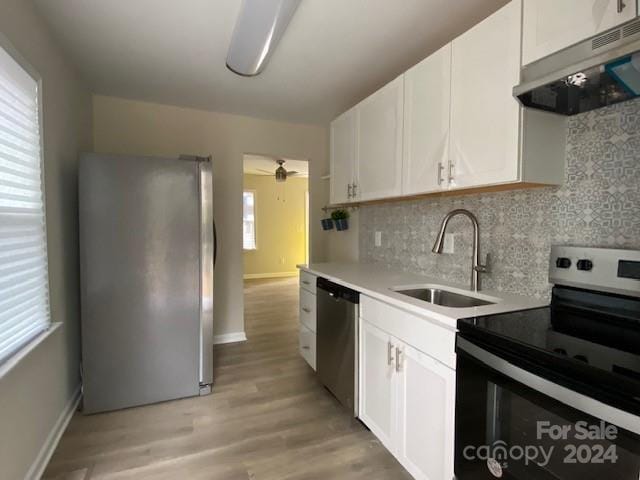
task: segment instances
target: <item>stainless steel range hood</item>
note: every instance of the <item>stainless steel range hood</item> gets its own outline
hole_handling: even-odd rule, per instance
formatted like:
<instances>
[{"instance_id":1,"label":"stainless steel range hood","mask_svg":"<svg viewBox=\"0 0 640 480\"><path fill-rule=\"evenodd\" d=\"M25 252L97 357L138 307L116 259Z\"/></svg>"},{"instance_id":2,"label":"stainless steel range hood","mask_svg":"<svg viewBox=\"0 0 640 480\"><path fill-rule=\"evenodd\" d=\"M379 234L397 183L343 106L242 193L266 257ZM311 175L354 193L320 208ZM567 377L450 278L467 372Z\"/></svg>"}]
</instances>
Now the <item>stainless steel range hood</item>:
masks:
<instances>
[{"instance_id":1,"label":"stainless steel range hood","mask_svg":"<svg viewBox=\"0 0 640 480\"><path fill-rule=\"evenodd\" d=\"M640 96L640 19L636 18L630 22L523 67L521 74L522 83L514 88L514 95L524 106L565 115L573 115L631 99Z\"/></svg>"}]
</instances>

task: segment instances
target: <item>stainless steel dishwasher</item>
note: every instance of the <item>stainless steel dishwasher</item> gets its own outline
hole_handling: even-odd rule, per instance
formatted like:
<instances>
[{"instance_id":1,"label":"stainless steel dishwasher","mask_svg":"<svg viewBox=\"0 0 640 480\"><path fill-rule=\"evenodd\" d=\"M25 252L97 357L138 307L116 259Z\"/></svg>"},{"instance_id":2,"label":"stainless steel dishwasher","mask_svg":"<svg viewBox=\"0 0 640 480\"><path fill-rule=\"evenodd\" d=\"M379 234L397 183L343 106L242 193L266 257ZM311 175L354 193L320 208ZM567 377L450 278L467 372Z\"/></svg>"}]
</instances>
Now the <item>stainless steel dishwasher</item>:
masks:
<instances>
[{"instance_id":1,"label":"stainless steel dishwasher","mask_svg":"<svg viewBox=\"0 0 640 480\"><path fill-rule=\"evenodd\" d=\"M359 293L323 278L317 278L317 372L321 382L354 416L358 417L358 335Z\"/></svg>"}]
</instances>

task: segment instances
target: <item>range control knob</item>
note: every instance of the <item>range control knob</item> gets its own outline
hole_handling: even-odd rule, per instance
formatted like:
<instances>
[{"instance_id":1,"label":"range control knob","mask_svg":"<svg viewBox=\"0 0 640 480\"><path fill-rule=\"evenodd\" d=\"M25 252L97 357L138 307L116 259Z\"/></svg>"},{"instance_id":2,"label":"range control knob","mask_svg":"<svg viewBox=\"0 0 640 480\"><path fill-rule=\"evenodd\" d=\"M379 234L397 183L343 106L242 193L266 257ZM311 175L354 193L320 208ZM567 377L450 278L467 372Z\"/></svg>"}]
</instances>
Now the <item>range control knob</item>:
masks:
<instances>
[{"instance_id":1,"label":"range control knob","mask_svg":"<svg viewBox=\"0 0 640 480\"><path fill-rule=\"evenodd\" d=\"M577 263L577 269L583 271L588 271L592 270L593 266L593 264L591 260L585 259L579 259Z\"/></svg>"},{"instance_id":2,"label":"range control knob","mask_svg":"<svg viewBox=\"0 0 640 480\"><path fill-rule=\"evenodd\" d=\"M558 257L556 260L556 267L559 268L566 269L570 267L571 265L571 261L569 258L563 257Z\"/></svg>"}]
</instances>

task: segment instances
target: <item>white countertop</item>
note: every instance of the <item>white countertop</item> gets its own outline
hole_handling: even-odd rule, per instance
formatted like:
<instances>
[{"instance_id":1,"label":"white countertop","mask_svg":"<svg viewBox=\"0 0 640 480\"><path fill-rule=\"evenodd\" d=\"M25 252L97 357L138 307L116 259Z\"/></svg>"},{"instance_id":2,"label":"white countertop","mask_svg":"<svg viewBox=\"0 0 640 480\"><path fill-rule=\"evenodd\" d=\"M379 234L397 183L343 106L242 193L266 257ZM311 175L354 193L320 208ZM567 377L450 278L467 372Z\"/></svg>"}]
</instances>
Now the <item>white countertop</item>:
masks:
<instances>
[{"instance_id":1,"label":"white countertop","mask_svg":"<svg viewBox=\"0 0 640 480\"><path fill-rule=\"evenodd\" d=\"M540 307L548 305L548 301L488 290L473 292L466 287L449 283L436 278L391 270L375 264L349 263L316 263L307 265L297 265L300 269L329 280L409 312L438 322L449 328L456 329L456 321L461 318L494 314ZM395 292L391 288L402 286L404 287L421 286L426 284L444 286L451 291L493 302L495 304L466 308L455 308L436 305Z\"/></svg>"}]
</instances>

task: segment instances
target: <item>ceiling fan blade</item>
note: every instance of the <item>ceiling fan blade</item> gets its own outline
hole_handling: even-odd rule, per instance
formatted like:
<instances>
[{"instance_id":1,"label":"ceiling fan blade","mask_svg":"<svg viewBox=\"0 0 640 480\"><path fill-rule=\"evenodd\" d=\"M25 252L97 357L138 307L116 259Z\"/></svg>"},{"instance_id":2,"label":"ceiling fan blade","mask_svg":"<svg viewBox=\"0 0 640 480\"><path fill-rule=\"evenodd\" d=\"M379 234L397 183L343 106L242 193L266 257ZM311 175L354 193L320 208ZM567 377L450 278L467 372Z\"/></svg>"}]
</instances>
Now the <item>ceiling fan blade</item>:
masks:
<instances>
[{"instance_id":1,"label":"ceiling fan blade","mask_svg":"<svg viewBox=\"0 0 640 480\"><path fill-rule=\"evenodd\" d=\"M270 175L274 175L274 173L270 171L262 169L256 169L257 171L264 172L264 174Z\"/></svg>"},{"instance_id":2,"label":"ceiling fan blade","mask_svg":"<svg viewBox=\"0 0 640 480\"><path fill-rule=\"evenodd\" d=\"M297 175L301 174L297 171L287 171L287 175L290 176Z\"/></svg>"}]
</instances>

